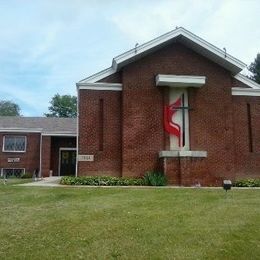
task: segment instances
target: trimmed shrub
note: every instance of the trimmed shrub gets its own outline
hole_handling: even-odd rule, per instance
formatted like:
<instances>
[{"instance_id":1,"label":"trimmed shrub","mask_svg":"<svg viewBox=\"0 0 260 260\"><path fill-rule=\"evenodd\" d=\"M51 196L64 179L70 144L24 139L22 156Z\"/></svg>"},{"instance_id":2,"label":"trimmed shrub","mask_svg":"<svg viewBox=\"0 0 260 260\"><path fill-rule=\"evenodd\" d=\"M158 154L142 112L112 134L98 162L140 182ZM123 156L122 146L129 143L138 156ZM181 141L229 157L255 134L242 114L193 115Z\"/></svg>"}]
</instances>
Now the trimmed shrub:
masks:
<instances>
[{"instance_id":1,"label":"trimmed shrub","mask_svg":"<svg viewBox=\"0 0 260 260\"><path fill-rule=\"evenodd\" d=\"M32 178L33 174L28 172L27 172L22 175L21 176L22 179L31 178Z\"/></svg>"},{"instance_id":2,"label":"trimmed shrub","mask_svg":"<svg viewBox=\"0 0 260 260\"><path fill-rule=\"evenodd\" d=\"M164 174L160 172L156 172L150 171L151 172L146 172L146 174L144 176L145 185L154 186L165 186L167 184L167 180L165 175Z\"/></svg>"},{"instance_id":3,"label":"trimmed shrub","mask_svg":"<svg viewBox=\"0 0 260 260\"><path fill-rule=\"evenodd\" d=\"M260 187L260 179L240 179L242 180L238 180L234 182L233 186L238 187Z\"/></svg>"},{"instance_id":4,"label":"trimmed shrub","mask_svg":"<svg viewBox=\"0 0 260 260\"><path fill-rule=\"evenodd\" d=\"M79 177L69 176L65 176L61 178L60 184L67 185L81 185L102 186L137 186L144 185L145 183L143 179L139 178L127 178L121 177L123 178L118 177L102 176L83 176Z\"/></svg>"}]
</instances>

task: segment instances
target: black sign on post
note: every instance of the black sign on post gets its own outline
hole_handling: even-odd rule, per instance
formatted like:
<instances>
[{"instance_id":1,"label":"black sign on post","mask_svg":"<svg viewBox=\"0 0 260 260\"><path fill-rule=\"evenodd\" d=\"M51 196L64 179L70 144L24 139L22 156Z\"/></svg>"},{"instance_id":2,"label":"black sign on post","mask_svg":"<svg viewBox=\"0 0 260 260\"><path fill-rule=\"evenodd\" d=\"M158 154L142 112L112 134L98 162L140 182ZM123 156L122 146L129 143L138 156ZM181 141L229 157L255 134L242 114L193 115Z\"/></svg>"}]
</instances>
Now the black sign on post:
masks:
<instances>
[{"instance_id":1,"label":"black sign on post","mask_svg":"<svg viewBox=\"0 0 260 260\"><path fill-rule=\"evenodd\" d=\"M231 190L232 184L231 180L223 180L223 187L225 191L226 189L226 193L228 190Z\"/></svg>"}]
</instances>

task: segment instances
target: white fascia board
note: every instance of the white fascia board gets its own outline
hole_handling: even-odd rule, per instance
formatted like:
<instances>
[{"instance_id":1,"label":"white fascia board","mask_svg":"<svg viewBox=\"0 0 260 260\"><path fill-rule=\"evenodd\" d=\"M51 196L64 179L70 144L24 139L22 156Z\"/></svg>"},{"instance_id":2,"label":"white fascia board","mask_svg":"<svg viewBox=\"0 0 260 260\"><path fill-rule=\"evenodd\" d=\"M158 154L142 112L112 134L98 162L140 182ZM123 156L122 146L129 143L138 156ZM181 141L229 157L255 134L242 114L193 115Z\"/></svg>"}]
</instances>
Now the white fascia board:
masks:
<instances>
[{"instance_id":1,"label":"white fascia board","mask_svg":"<svg viewBox=\"0 0 260 260\"><path fill-rule=\"evenodd\" d=\"M71 137L69 136L74 137L75 137L78 135L74 132L45 132L41 134L44 136L58 136Z\"/></svg>"},{"instance_id":2,"label":"white fascia board","mask_svg":"<svg viewBox=\"0 0 260 260\"><path fill-rule=\"evenodd\" d=\"M233 87L232 90L232 95L235 96L260 96L260 88L258 89L249 88L245 88Z\"/></svg>"},{"instance_id":3,"label":"white fascia board","mask_svg":"<svg viewBox=\"0 0 260 260\"><path fill-rule=\"evenodd\" d=\"M120 83L77 83L77 86L79 90L101 90L118 91L122 91L122 84Z\"/></svg>"},{"instance_id":4,"label":"white fascia board","mask_svg":"<svg viewBox=\"0 0 260 260\"><path fill-rule=\"evenodd\" d=\"M186 87L200 87L204 85L205 85L206 79L206 77L204 76L200 76L180 75L168 75L158 74L156 77L156 85L159 86Z\"/></svg>"},{"instance_id":5,"label":"white fascia board","mask_svg":"<svg viewBox=\"0 0 260 260\"><path fill-rule=\"evenodd\" d=\"M116 71L121 63L138 55L174 38L182 35L190 40L204 48L210 52L221 58L225 61L230 63L234 65L242 70L246 67L246 64L232 56L226 53L222 50L211 44L201 38L181 27L174 30L152 40L128 51L114 58L112 64L112 66Z\"/></svg>"},{"instance_id":6,"label":"white fascia board","mask_svg":"<svg viewBox=\"0 0 260 260\"><path fill-rule=\"evenodd\" d=\"M42 132L42 128L32 128L34 129L30 128L0 128L0 132L5 132L12 133L10 132L19 133L40 133Z\"/></svg>"},{"instance_id":7,"label":"white fascia board","mask_svg":"<svg viewBox=\"0 0 260 260\"><path fill-rule=\"evenodd\" d=\"M128 51L117 56L113 59L112 66L116 71L118 66L118 65L126 60L127 60L134 57L135 56L159 45L180 35L181 33L182 28L181 27L179 28L174 30L160 36L156 38L138 46L135 48L131 49Z\"/></svg>"},{"instance_id":8,"label":"white fascia board","mask_svg":"<svg viewBox=\"0 0 260 260\"><path fill-rule=\"evenodd\" d=\"M245 84L251 88L256 89L260 89L260 84L257 83L243 75L239 73L239 75L238 73L235 77L234 75L234 78Z\"/></svg>"},{"instance_id":9,"label":"white fascia board","mask_svg":"<svg viewBox=\"0 0 260 260\"><path fill-rule=\"evenodd\" d=\"M94 83L102 79L115 73L116 72L112 67L108 67L110 68L107 68L88 77L79 81L77 84L77 85L83 83Z\"/></svg>"}]
</instances>

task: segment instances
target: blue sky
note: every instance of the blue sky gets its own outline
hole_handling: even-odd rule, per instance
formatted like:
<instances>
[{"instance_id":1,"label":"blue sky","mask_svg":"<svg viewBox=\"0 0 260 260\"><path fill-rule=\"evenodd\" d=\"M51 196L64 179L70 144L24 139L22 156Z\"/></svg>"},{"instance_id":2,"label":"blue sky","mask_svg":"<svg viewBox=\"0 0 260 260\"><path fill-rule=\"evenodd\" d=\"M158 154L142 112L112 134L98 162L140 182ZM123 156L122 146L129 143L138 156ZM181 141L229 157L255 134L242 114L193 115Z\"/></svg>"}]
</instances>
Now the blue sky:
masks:
<instances>
[{"instance_id":1,"label":"blue sky","mask_svg":"<svg viewBox=\"0 0 260 260\"><path fill-rule=\"evenodd\" d=\"M207 1L203 0L185 1L157 1L134 1L117 1L101 0L97 1L69 0L8 0L10 1L0 0L0 99L11 100L19 104L24 116L41 116L48 110L49 102L55 93L76 95L76 82L98 71L110 66L113 57L133 47L136 43L140 44L173 29L177 26L182 26L220 48L226 47L228 53L248 64L253 61L260 49L260 5L259 0L227 0Z\"/></svg>"}]
</instances>

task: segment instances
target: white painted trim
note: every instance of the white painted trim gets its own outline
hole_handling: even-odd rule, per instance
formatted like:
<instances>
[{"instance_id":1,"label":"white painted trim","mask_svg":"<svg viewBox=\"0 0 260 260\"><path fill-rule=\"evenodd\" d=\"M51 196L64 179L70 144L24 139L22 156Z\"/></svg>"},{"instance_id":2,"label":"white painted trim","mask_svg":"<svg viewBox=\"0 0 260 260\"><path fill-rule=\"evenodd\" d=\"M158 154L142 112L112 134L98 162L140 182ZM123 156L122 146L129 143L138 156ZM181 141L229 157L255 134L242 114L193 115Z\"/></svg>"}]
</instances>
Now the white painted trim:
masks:
<instances>
[{"instance_id":1,"label":"white painted trim","mask_svg":"<svg viewBox=\"0 0 260 260\"><path fill-rule=\"evenodd\" d=\"M60 147L59 149L63 151L64 150L69 151L73 151L77 149L76 147Z\"/></svg>"},{"instance_id":2,"label":"white painted trim","mask_svg":"<svg viewBox=\"0 0 260 260\"><path fill-rule=\"evenodd\" d=\"M168 75L158 74L156 77L156 85L159 86L160 86L181 87L200 87L204 85L205 85L206 79L206 77L205 76L201 76L181 75Z\"/></svg>"},{"instance_id":3,"label":"white painted trim","mask_svg":"<svg viewBox=\"0 0 260 260\"><path fill-rule=\"evenodd\" d=\"M78 161L77 157L78 159L79 143L79 108L80 92L78 88L77 91L77 113L76 128L77 135L76 138L76 149L77 147L76 154L76 168L75 175L77 178L78 174Z\"/></svg>"},{"instance_id":4,"label":"white painted trim","mask_svg":"<svg viewBox=\"0 0 260 260\"><path fill-rule=\"evenodd\" d=\"M26 153L27 147L27 136L15 135L4 135L3 138L2 152L5 153ZM5 143L5 138L6 136L17 137L17 138L20 137L24 137L25 139L25 149L22 151L10 150L6 150L4 149Z\"/></svg>"},{"instance_id":5,"label":"white painted trim","mask_svg":"<svg viewBox=\"0 0 260 260\"><path fill-rule=\"evenodd\" d=\"M122 84L120 83L78 83L76 84L79 90L101 90L118 91L122 91Z\"/></svg>"},{"instance_id":6,"label":"white painted trim","mask_svg":"<svg viewBox=\"0 0 260 260\"><path fill-rule=\"evenodd\" d=\"M233 87L232 90L232 95L235 96L260 96L260 89L244 88Z\"/></svg>"},{"instance_id":7,"label":"white painted trim","mask_svg":"<svg viewBox=\"0 0 260 260\"><path fill-rule=\"evenodd\" d=\"M233 77L236 79L250 87L254 89L260 89L260 84L257 83L243 75L239 73L240 74L238 74L235 76Z\"/></svg>"},{"instance_id":8,"label":"white painted trim","mask_svg":"<svg viewBox=\"0 0 260 260\"><path fill-rule=\"evenodd\" d=\"M40 139L40 168L39 166L40 170L39 168L40 173L39 171L39 176L42 177L42 134L41 132Z\"/></svg>"},{"instance_id":9,"label":"white painted trim","mask_svg":"<svg viewBox=\"0 0 260 260\"><path fill-rule=\"evenodd\" d=\"M73 132L74 133L70 132L45 132L47 133L42 133L43 136L59 136L64 137L62 136L67 137L76 137L77 135L77 134Z\"/></svg>"},{"instance_id":10,"label":"white painted trim","mask_svg":"<svg viewBox=\"0 0 260 260\"><path fill-rule=\"evenodd\" d=\"M61 151L77 151L77 148L65 147L60 147L59 150L59 155L58 170L58 176L60 176L60 170L61 156ZM75 176L76 174L76 168L75 170ZM77 159L76 157L76 161L77 163ZM75 168L77 166L76 164Z\"/></svg>"},{"instance_id":11,"label":"white painted trim","mask_svg":"<svg viewBox=\"0 0 260 260\"><path fill-rule=\"evenodd\" d=\"M65 132L67 131L59 132L43 132L43 129L41 128L33 128L35 129L27 128L0 128L0 132L13 133L42 133L43 136L73 136L73 137L77 135L75 132Z\"/></svg>"},{"instance_id":12,"label":"white painted trim","mask_svg":"<svg viewBox=\"0 0 260 260\"><path fill-rule=\"evenodd\" d=\"M88 77L79 81L77 84L88 83L94 83L102 79L115 73L116 72L112 67L108 67L110 68L107 68Z\"/></svg>"},{"instance_id":13,"label":"white painted trim","mask_svg":"<svg viewBox=\"0 0 260 260\"><path fill-rule=\"evenodd\" d=\"M40 128L32 128L34 129L28 128L0 128L0 132L6 132L10 133L8 132L19 133L41 133L42 131L42 129Z\"/></svg>"},{"instance_id":14,"label":"white painted trim","mask_svg":"<svg viewBox=\"0 0 260 260\"><path fill-rule=\"evenodd\" d=\"M154 39L136 47L118 56L113 59L112 67L116 70L118 69L119 65L129 59L133 58L133 57L149 50L150 49L162 44L172 39L182 35L183 36L214 54L224 60L228 62L241 69L241 70L245 68L246 64L232 56L226 53L222 50L213 45L192 33L185 29L181 27L160 36Z\"/></svg>"},{"instance_id":15,"label":"white painted trim","mask_svg":"<svg viewBox=\"0 0 260 260\"><path fill-rule=\"evenodd\" d=\"M163 158L182 157L198 157L200 158L207 157L207 151L160 151L159 154L159 158Z\"/></svg>"}]
</instances>

